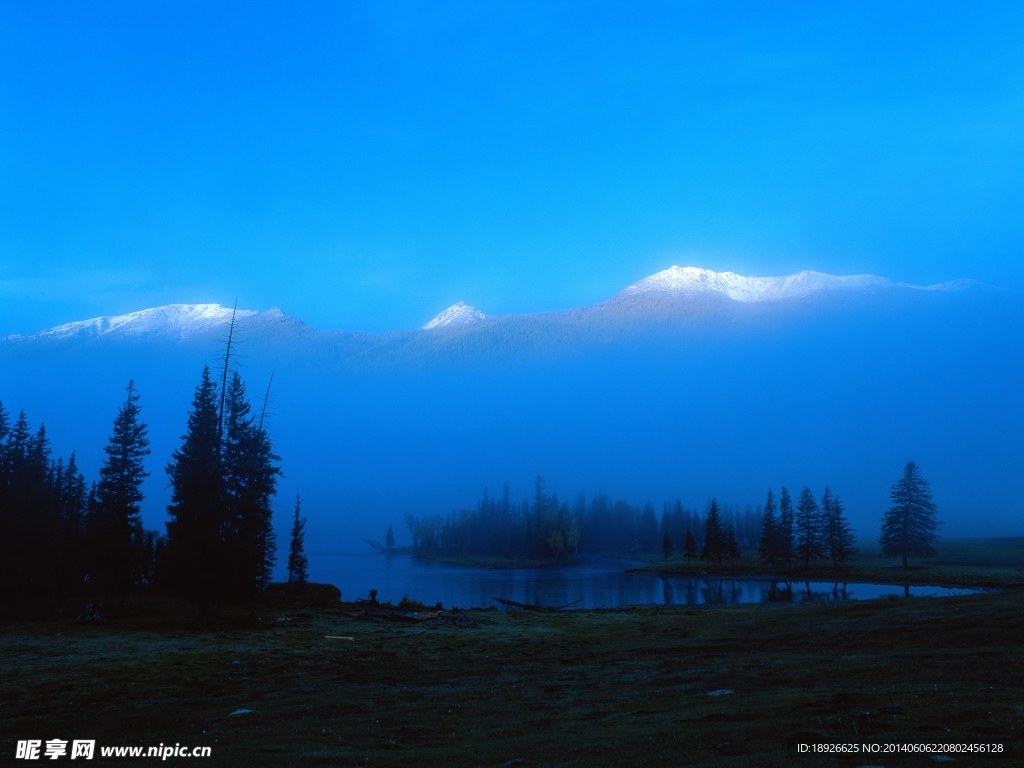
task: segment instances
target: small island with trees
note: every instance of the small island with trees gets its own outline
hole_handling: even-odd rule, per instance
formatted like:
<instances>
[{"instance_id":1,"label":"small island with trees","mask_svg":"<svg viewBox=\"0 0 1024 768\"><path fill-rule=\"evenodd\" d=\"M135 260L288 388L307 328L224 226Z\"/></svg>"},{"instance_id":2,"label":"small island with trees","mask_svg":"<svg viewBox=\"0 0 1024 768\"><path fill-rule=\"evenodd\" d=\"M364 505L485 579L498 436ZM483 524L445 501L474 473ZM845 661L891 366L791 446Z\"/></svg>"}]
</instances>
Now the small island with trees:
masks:
<instances>
[{"instance_id":1,"label":"small island with trees","mask_svg":"<svg viewBox=\"0 0 1024 768\"><path fill-rule=\"evenodd\" d=\"M502 567L572 566L588 556L635 558L652 562L650 567L662 571L740 572L790 578L822 573L832 577L847 574L858 547L841 498L826 485L819 499L807 485L802 488L796 501L784 485L777 495L770 489L759 515L751 509L722 508L714 497L703 514L678 500L663 505L659 516L650 502L638 507L599 493L588 499L582 493L571 504L548 492L544 478L537 476L532 499L514 503L507 483L497 498L485 490L475 509L457 511L447 515L406 515L412 545L395 548L393 529L389 526L384 544L369 542L378 551L457 563ZM892 506L883 516L879 543L882 556L898 558L904 571L910 569L910 558L934 557L939 523L929 485L912 460L890 491Z\"/></svg>"}]
</instances>

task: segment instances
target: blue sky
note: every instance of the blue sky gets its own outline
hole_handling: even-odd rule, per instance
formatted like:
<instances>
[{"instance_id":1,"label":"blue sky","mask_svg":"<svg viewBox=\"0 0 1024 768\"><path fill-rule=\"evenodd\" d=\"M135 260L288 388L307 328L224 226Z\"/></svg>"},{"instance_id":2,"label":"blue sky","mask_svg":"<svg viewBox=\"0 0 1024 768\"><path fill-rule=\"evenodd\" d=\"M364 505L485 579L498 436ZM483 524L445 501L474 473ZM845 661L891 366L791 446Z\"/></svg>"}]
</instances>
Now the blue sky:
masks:
<instances>
[{"instance_id":1,"label":"blue sky","mask_svg":"<svg viewBox=\"0 0 1024 768\"><path fill-rule=\"evenodd\" d=\"M781 274L807 268L840 273L873 272L921 284L966 276L1017 289L1024 287L1024 6L1019 3L721 3L717 2L301 3L22 3L0 0L0 333L29 331L71 320L174 302L219 302L251 308L279 307L320 327L376 330L415 327L458 299L492 313L557 309L600 301L631 282L676 262L755 274Z\"/></svg>"}]
</instances>

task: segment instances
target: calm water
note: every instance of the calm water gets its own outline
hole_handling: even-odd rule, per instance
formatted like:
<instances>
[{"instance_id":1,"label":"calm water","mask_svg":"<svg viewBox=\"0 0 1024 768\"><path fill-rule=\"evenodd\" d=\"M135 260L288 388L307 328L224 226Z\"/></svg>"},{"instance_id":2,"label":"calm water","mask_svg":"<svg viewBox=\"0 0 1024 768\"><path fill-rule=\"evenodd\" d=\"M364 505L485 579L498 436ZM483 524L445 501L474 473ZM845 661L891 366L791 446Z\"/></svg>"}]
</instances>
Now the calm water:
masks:
<instances>
[{"instance_id":1,"label":"calm water","mask_svg":"<svg viewBox=\"0 0 1024 768\"><path fill-rule=\"evenodd\" d=\"M569 606L575 608L604 608L634 605L721 605L770 602L776 600L793 602L874 599L890 596L944 596L968 594L978 591L971 589L852 583L834 585L830 582L793 582L791 594L777 588L776 592L768 580L717 578L706 579L624 572L636 563L619 560L592 561L576 567L537 569L494 569L463 567L420 561L404 555L388 556L374 552L351 554L325 553L309 555L311 580L336 584L342 591L344 600L368 597L370 589L378 589L378 600L398 603L404 596L431 605L440 602L446 607L497 607L496 598L547 606Z\"/></svg>"}]
</instances>

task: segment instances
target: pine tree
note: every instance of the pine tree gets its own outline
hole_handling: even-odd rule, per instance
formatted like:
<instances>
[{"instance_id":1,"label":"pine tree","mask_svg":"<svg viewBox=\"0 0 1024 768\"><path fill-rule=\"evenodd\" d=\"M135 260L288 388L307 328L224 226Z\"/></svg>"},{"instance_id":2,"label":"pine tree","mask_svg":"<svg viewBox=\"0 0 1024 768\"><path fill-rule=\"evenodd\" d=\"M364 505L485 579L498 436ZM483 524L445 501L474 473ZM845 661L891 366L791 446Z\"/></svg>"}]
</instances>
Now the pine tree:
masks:
<instances>
[{"instance_id":1,"label":"pine tree","mask_svg":"<svg viewBox=\"0 0 1024 768\"><path fill-rule=\"evenodd\" d=\"M811 560L821 557L823 553L821 524L818 505L809 487L805 486L801 492L794 521L795 535L795 554L798 559L803 561L805 569L809 567Z\"/></svg>"},{"instance_id":2,"label":"pine tree","mask_svg":"<svg viewBox=\"0 0 1024 768\"><path fill-rule=\"evenodd\" d=\"M392 526L389 524L386 534L385 539L385 545L389 550L394 548L396 542L395 537Z\"/></svg>"},{"instance_id":3,"label":"pine tree","mask_svg":"<svg viewBox=\"0 0 1024 768\"><path fill-rule=\"evenodd\" d=\"M727 531L725 546L725 550L731 561L740 557L740 553L735 533L735 526L730 525Z\"/></svg>"},{"instance_id":4,"label":"pine tree","mask_svg":"<svg viewBox=\"0 0 1024 768\"><path fill-rule=\"evenodd\" d=\"M546 555L547 545L547 533L544 520L549 517L549 509L551 505L551 501L545 490L544 479L538 475L535 480L535 487L534 500L532 512L533 518L532 534L533 540L533 555L540 557Z\"/></svg>"},{"instance_id":5,"label":"pine tree","mask_svg":"<svg viewBox=\"0 0 1024 768\"><path fill-rule=\"evenodd\" d=\"M761 532L758 547L758 554L763 563L774 568L780 556L779 547L780 539L778 522L776 516L776 506L773 492L769 489L761 519Z\"/></svg>"},{"instance_id":6,"label":"pine tree","mask_svg":"<svg viewBox=\"0 0 1024 768\"><path fill-rule=\"evenodd\" d=\"M7 469L6 448L5 442L10 430L10 423L9 416L3 405L2 401L0 401L0 520L6 508L5 501L10 480Z\"/></svg>"},{"instance_id":7,"label":"pine tree","mask_svg":"<svg viewBox=\"0 0 1024 768\"><path fill-rule=\"evenodd\" d=\"M261 591L269 584L276 555L276 543L272 526L272 499L275 493L279 469L274 463L280 459L273 452L266 432L252 414L244 383L238 373L233 372L225 401L226 414L222 434L222 462L227 524L223 530L226 560L229 564L227 587L231 599L244 600Z\"/></svg>"},{"instance_id":8,"label":"pine tree","mask_svg":"<svg viewBox=\"0 0 1024 768\"><path fill-rule=\"evenodd\" d=\"M276 491L279 458L274 454L262 420L255 420L240 376L235 372L219 396L207 366L196 390L181 448L175 452L167 469L172 489L165 548L157 540L152 550L164 549L165 554L161 568L179 595L197 602L204 613L210 602L236 602L249 599L268 585L276 555L276 544L271 523L271 500ZM217 403L223 403L223 414Z\"/></svg>"},{"instance_id":9,"label":"pine tree","mask_svg":"<svg viewBox=\"0 0 1024 768\"><path fill-rule=\"evenodd\" d=\"M825 553L832 561L834 566L840 566L855 553L855 537L851 527L845 516L842 504L839 497L831 493L827 485L821 503L821 511L824 523L824 547Z\"/></svg>"},{"instance_id":10,"label":"pine tree","mask_svg":"<svg viewBox=\"0 0 1024 768\"><path fill-rule=\"evenodd\" d=\"M61 467L61 460L57 460L59 466L55 488L57 499L57 509L63 531L61 537L62 543L60 561L65 594L76 595L80 591L83 577L87 571L84 538L84 531L87 502L86 482L77 465L76 455L73 451L66 465Z\"/></svg>"},{"instance_id":11,"label":"pine tree","mask_svg":"<svg viewBox=\"0 0 1024 768\"><path fill-rule=\"evenodd\" d=\"M784 485L780 490L779 503L779 513L777 531L777 556L782 564L788 568L792 563L794 552L794 514L791 496Z\"/></svg>"},{"instance_id":12,"label":"pine tree","mask_svg":"<svg viewBox=\"0 0 1024 768\"><path fill-rule=\"evenodd\" d=\"M937 540L937 530L939 523L936 516L936 506L933 501L929 483L922 477L915 461L909 461L906 465L902 476L892 487L890 493L892 505L883 518L880 541L884 555L901 558L903 568L908 568L908 557L933 557L936 553L934 546Z\"/></svg>"},{"instance_id":13,"label":"pine tree","mask_svg":"<svg viewBox=\"0 0 1024 768\"><path fill-rule=\"evenodd\" d=\"M304 530L306 523L306 518L301 515L301 497L297 495L294 513L288 561L288 583L300 586L306 584L308 577L308 560L305 554L304 539Z\"/></svg>"},{"instance_id":14,"label":"pine tree","mask_svg":"<svg viewBox=\"0 0 1024 768\"><path fill-rule=\"evenodd\" d=\"M684 549L684 554L688 561L688 565L692 567L692 560L698 556L696 541L689 526L686 530Z\"/></svg>"},{"instance_id":15,"label":"pine tree","mask_svg":"<svg viewBox=\"0 0 1024 768\"><path fill-rule=\"evenodd\" d=\"M671 558L673 549L673 544L670 533L666 528L663 533L662 540L662 551L664 560L668 560Z\"/></svg>"},{"instance_id":16,"label":"pine tree","mask_svg":"<svg viewBox=\"0 0 1024 768\"><path fill-rule=\"evenodd\" d=\"M6 439L0 451L0 483L3 487L0 511L0 599L14 615L45 615L67 595L66 564L60 561L66 547L65 536L66 530L60 515L56 483L63 482L63 463L51 461L51 449L45 426L32 433L26 414L22 410L12 429L3 418Z\"/></svg>"},{"instance_id":17,"label":"pine tree","mask_svg":"<svg viewBox=\"0 0 1024 768\"><path fill-rule=\"evenodd\" d=\"M725 553L726 544L718 507L716 499L712 498L705 522L705 539L700 555L703 560L714 560L720 563Z\"/></svg>"},{"instance_id":18,"label":"pine tree","mask_svg":"<svg viewBox=\"0 0 1024 768\"><path fill-rule=\"evenodd\" d=\"M220 597L225 576L222 540L222 531L228 523L225 514L223 479L218 435L219 425L216 390L208 367L204 367L200 383L196 388L186 431L180 448L174 452L166 470L171 484L171 503L168 508L166 563L171 586L178 595L198 603L204 615L210 603Z\"/></svg>"},{"instance_id":19,"label":"pine tree","mask_svg":"<svg viewBox=\"0 0 1024 768\"><path fill-rule=\"evenodd\" d=\"M105 449L106 458L100 470L100 477L86 521L87 568L94 586L100 592L115 592L123 598L138 569L136 544L141 536L141 522L142 482L149 473L145 471L143 460L150 453L146 424L140 420L139 397L132 382L126 387L127 397L114 421L112 435Z\"/></svg>"}]
</instances>

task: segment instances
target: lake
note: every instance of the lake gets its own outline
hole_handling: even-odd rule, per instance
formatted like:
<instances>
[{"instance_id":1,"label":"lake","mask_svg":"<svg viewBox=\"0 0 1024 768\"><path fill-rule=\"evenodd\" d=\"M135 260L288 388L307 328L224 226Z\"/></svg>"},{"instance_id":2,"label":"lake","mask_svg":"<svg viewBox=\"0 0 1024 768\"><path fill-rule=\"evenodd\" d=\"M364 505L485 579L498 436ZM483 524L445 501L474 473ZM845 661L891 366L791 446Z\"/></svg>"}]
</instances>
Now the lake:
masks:
<instances>
[{"instance_id":1,"label":"lake","mask_svg":"<svg viewBox=\"0 0 1024 768\"><path fill-rule=\"evenodd\" d=\"M420 560L404 555L386 555L372 551L363 553L312 553L308 556L312 581L331 583L341 588L345 601L368 597L370 589L377 589L379 601L398 603L404 596L430 605L440 602L447 608L494 607L496 598L550 607L609 608L635 605L671 605L692 606L821 601L878 599L888 596L952 596L975 593L975 589L942 587L820 582L793 582L791 594L776 590L768 579L668 576L647 572L626 572L639 564L628 560L594 560L572 567L534 569L496 569L459 566Z\"/></svg>"}]
</instances>

